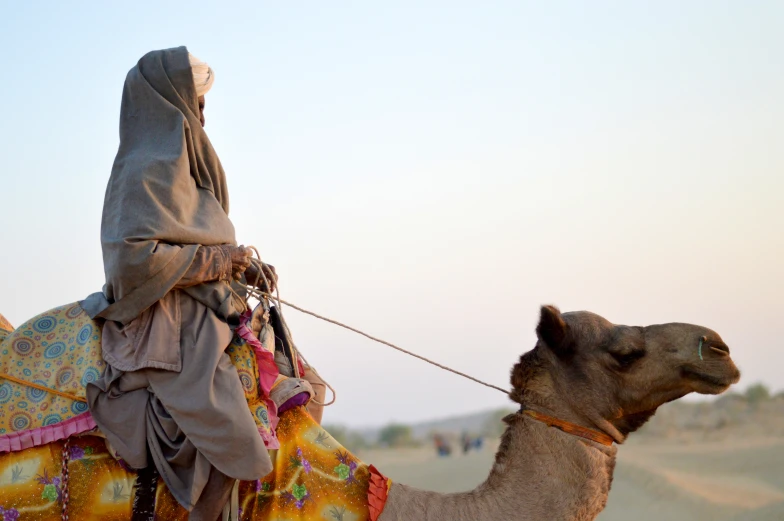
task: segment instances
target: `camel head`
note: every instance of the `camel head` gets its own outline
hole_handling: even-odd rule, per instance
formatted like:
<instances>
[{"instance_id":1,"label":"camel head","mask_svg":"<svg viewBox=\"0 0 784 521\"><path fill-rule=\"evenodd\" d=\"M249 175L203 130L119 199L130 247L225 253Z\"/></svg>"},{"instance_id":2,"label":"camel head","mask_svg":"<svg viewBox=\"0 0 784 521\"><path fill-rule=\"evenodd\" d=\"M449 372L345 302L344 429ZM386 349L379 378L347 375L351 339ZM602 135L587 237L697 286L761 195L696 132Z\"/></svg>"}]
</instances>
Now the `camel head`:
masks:
<instances>
[{"instance_id":1,"label":"camel head","mask_svg":"<svg viewBox=\"0 0 784 521\"><path fill-rule=\"evenodd\" d=\"M543 305L537 331L538 341L534 349L523 355L512 371L510 397L523 405L537 405L562 414L582 424L599 428L619 442L649 419L660 405L693 392L718 395L740 379L740 373L730 357L730 350L717 333L701 326L679 323L673 323L643 327L616 325L593 313L582 311L562 314L556 307Z\"/></svg>"}]
</instances>

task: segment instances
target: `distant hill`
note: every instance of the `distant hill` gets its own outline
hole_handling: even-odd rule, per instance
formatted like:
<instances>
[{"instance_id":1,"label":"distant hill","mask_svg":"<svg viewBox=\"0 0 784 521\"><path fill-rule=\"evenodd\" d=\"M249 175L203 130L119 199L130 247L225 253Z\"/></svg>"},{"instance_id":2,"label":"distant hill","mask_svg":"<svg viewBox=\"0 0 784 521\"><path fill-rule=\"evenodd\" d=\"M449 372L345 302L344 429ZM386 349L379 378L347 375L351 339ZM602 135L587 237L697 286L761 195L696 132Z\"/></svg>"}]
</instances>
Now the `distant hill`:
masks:
<instances>
[{"instance_id":1,"label":"distant hill","mask_svg":"<svg viewBox=\"0 0 784 521\"><path fill-rule=\"evenodd\" d=\"M464 432L475 435L484 434L488 434L489 423L496 421L500 424L500 418L514 411L515 410L510 408L501 412L497 410L486 411L425 422L412 425L412 432L414 437L418 439L425 438L435 432L446 434L460 435Z\"/></svg>"},{"instance_id":2,"label":"distant hill","mask_svg":"<svg viewBox=\"0 0 784 521\"><path fill-rule=\"evenodd\" d=\"M502 432L503 425L500 419L515 410L511 408L505 409L498 409L485 411L464 415L453 416L409 425L413 439L417 441L427 441L433 433L438 433L450 437L456 438L466 431L469 435L496 436ZM370 445L377 443L382 427L375 428L355 429L351 433L359 435Z\"/></svg>"},{"instance_id":3,"label":"distant hill","mask_svg":"<svg viewBox=\"0 0 784 521\"><path fill-rule=\"evenodd\" d=\"M756 387L752 387L746 394L735 393L724 395L710 402L693 403L681 401L671 403L660 407L655 416L635 436L653 436L671 438L700 434L706 439L720 439L738 436L750 436L779 437L784 436L784 392L772 397L766 393L758 394L752 391Z\"/></svg>"},{"instance_id":4,"label":"distant hill","mask_svg":"<svg viewBox=\"0 0 784 521\"><path fill-rule=\"evenodd\" d=\"M682 436L700 435L707 439L717 439L742 435L784 437L784 392L774 396L758 386L753 386L744 394L733 393L724 395L714 400L699 403L679 401L662 406L655 415L634 437L644 441L645 437L675 438ZM427 441L434 432L450 438L456 438L464 432L474 435L499 436L503 430L502 417L516 410L511 407L505 409L498 409L410 424L412 438L417 441ZM361 438L367 445L375 445L378 441L382 427L344 431Z\"/></svg>"}]
</instances>

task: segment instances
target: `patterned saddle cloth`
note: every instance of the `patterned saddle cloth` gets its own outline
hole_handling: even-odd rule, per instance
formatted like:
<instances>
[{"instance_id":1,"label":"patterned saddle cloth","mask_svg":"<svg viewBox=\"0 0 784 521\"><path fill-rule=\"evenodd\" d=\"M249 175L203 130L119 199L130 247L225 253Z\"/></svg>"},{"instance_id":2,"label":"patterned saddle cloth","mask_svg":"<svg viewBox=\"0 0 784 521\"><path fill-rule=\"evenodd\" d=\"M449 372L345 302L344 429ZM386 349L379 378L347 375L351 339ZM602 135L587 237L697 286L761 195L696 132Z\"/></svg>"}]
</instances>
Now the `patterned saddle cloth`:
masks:
<instances>
[{"instance_id":1,"label":"patterned saddle cloth","mask_svg":"<svg viewBox=\"0 0 784 521\"><path fill-rule=\"evenodd\" d=\"M92 429L95 425L89 413L85 393L86 384L97 379L102 374L105 364L101 355L101 327L87 315L76 302L40 314L11 332L0 329L0 453L20 450L54 441ZM268 448L277 448L277 440L271 427L267 405L261 391L257 359L253 347L236 335L227 351L239 374L249 409Z\"/></svg>"},{"instance_id":2,"label":"patterned saddle cloth","mask_svg":"<svg viewBox=\"0 0 784 521\"><path fill-rule=\"evenodd\" d=\"M124 467L110 455L103 441L94 436L82 436L14 453L0 454L0 519L16 521L60 521L66 518L83 521L98 520L158 519L170 521L187 521L188 513L175 500L161 479L152 473L137 474ZM278 520L299 521L316 520L375 521L383 510L391 483L372 466L367 465L343 447L313 420L302 406L283 412L279 422L280 448L270 452L274 466L272 472L261 480L240 482L232 500L242 521L263 521Z\"/></svg>"}]
</instances>

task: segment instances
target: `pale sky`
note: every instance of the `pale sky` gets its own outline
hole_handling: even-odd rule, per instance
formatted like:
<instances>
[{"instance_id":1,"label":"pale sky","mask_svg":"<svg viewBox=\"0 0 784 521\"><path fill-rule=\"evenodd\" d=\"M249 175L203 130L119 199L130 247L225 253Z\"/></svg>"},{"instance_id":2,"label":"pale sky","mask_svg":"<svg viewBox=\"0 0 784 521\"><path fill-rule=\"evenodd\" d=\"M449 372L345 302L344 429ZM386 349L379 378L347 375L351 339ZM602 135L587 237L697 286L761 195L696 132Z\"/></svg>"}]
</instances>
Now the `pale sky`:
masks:
<instances>
[{"instance_id":1,"label":"pale sky","mask_svg":"<svg viewBox=\"0 0 784 521\"><path fill-rule=\"evenodd\" d=\"M1 218L5 253L0 258L0 311L16 325L50 308L83 298L103 285L99 230L103 194L117 147L120 98L125 73L149 50L183 45L214 68L217 82L207 97L206 129L227 171L238 241L255 245L280 272L282 297L505 388L512 363L534 345L539 305L552 302L564 311L588 309L618 323L637 325L674 321L698 323L721 333L744 374L739 389L758 381L784 390L783 304L784 212L784 2L513 2L250 2L16 3L5 7L0 25L3 77L0 86ZM506 405L503 395L291 310L285 313L300 349L338 391L337 403L325 412L325 422L359 426L428 419Z\"/></svg>"}]
</instances>

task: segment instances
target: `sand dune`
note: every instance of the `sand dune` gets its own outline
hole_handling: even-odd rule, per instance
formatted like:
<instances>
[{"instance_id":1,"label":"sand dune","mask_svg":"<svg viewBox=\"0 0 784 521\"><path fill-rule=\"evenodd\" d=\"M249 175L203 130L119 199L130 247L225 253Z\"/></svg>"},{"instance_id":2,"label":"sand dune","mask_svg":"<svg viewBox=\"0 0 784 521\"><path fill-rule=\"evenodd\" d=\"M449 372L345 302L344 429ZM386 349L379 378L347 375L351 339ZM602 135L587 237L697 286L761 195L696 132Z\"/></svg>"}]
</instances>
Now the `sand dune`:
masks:
<instances>
[{"instance_id":1,"label":"sand dune","mask_svg":"<svg viewBox=\"0 0 784 521\"><path fill-rule=\"evenodd\" d=\"M744 440L736 444L731 442L713 443L707 446L698 444L674 445L669 444L633 446L621 453L621 461L629 466L638 468L662 477L669 483L688 494L713 504L744 509L757 509L784 501L784 488L769 482L764 467L757 465L752 467L751 472L737 468L740 461L745 466L755 455L764 454L766 459L771 457L784 465L784 448L784 440L760 440L756 443L752 440ZM782 469L774 467L768 471L784 473ZM707 460L700 463L699 459Z\"/></svg>"}]
</instances>

